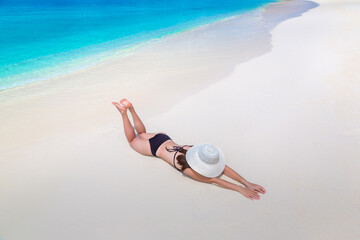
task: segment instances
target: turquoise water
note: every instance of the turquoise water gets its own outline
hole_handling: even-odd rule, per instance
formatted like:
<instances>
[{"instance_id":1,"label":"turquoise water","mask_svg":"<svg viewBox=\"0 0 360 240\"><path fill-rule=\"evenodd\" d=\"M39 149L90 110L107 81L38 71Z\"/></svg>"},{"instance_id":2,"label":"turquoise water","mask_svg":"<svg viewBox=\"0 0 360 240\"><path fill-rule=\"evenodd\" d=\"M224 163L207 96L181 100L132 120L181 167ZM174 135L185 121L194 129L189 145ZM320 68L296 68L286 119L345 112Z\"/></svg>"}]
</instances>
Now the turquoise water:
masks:
<instances>
[{"instance_id":1,"label":"turquoise water","mask_svg":"<svg viewBox=\"0 0 360 240\"><path fill-rule=\"evenodd\" d=\"M87 0L7 0L0 0L0 90L17 86L45 79L98 63L109 57L131 51L135 48L167 35L225 18L263 5L274 0L142 0Z\"/></svg>"}]
</instances>

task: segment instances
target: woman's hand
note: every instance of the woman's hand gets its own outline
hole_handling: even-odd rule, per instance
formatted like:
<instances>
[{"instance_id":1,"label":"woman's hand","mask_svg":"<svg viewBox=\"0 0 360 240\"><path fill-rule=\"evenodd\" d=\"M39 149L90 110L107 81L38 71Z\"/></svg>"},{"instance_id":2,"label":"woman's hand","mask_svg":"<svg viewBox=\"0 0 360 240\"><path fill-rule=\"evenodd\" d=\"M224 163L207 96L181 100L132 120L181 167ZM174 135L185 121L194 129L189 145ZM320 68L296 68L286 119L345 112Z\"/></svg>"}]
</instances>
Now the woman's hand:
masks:
<instances>
[{"instance_id":1,"label":"woman's hand","mask_svg":"<svg viewBox=\"0 0 360 240\"><path fill-rule=\"evenodd\" d=\"M260 193L265 194L266 192L266 191L262 186L248 182L250 183L246 184L246 188L251 189L249 190L253 190Z\"/></svg>"},{"instance_id":2,"label":"woman's hand","mask_svg":"<svg viewBox=\"0 0 360 240\"><path fill-rule=\"evenodd\" d=\"M251 200L259 200L260 198L260 197L257 191L249 189L250 188L245 188L241 186L238 186L238 192L244 196L245 197Z\"/></svg>"}]
</instances>

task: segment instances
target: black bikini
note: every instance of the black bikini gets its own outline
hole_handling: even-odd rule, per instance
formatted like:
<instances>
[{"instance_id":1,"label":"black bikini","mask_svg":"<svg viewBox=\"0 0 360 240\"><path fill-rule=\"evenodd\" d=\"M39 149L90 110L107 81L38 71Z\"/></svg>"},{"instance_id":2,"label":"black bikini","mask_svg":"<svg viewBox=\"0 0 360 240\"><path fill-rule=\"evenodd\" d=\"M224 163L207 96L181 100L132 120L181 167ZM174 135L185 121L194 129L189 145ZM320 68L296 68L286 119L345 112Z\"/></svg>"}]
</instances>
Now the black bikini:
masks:
<instances>
[{"instance_id":1,"label":"black bikini","mask_svg":"<svg viewBox=\"0 0 360 240\"><path fill-rule=\"evenodd\" d=\"M172 139L168 136L168 135L160 133L158 134L157 134L153 137L149 139L151 151L154 156L156 156L156 152L161 145L165 142Z\"/></svg>"}]
</instances>

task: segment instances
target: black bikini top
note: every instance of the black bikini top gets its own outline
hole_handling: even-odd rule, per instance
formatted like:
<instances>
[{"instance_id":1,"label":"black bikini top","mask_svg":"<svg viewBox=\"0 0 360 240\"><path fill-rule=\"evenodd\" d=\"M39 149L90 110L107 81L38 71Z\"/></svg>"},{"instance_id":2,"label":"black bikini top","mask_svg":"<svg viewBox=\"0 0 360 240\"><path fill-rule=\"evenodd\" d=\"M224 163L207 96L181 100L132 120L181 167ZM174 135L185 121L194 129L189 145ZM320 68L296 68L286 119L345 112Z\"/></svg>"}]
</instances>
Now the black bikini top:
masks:
<instances>
[{"instance_id":1,"label":"black bikini top","mask_svg":"<svg viewBox=\"0 0 360 240\"><path fill-rule=\"evenodd\" d=\"M166 150L169 152L175 152L174 156L173 157L173 165L177 170L181 172L181 170L176 167L175 162L176 157L177 153L183 149L183 148L188 146L191 147L194 145L184 145L182 146L174 146L171 148L167 148L166 146Z\"/></svg>"}]
</instances>

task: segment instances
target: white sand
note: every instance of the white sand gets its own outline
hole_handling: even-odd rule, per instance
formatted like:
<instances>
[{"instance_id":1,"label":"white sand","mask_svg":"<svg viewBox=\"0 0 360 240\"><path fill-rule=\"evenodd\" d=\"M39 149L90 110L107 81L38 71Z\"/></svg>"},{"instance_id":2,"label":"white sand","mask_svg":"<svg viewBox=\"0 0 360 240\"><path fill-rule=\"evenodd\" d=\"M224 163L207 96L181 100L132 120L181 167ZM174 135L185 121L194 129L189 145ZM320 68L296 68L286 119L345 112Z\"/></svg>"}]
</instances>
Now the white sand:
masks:
<instances>
[{"instance_id":1,"label":"white sand","mask_svg":"<svg viewBox=\"0 0 360 240\"><path fill-rule=\"evenodd\" d=\"M322 0L317 8L314 3L286 2L273 5L261 18L256 12L248 23L241 17L175 36L139 50L131 56L106 62L96 67L63 77L0 93L0 240L116 239L360 239L360 191L359 183L360 135L360 3ZM128 146L122 130L121 119L110 102L124 97L132 100L150 132L165 131L179 144L213 143L224 149L228 164L249 180L264 186L268 192L258 201L251 201L234 192L194 181L181 175L166 163L158 159L139 155ZM261 25L262 20L271 32Z\"/></svg>"}]
</instances>

